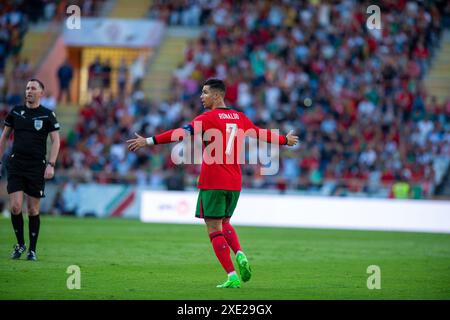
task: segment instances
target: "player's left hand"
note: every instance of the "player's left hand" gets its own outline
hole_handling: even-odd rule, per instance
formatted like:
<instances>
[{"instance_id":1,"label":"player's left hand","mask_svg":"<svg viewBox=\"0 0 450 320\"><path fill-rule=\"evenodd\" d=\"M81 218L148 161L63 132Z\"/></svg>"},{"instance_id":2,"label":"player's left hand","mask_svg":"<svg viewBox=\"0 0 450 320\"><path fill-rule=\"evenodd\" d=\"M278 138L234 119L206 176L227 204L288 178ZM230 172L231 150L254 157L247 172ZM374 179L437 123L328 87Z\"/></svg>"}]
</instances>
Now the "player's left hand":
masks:
<instances>
[{"instance_id":1,"label":"player's left hand","mask_svg":"<svg viewBox=\"0 0 450 320\"><path fill-rule=\"evenodd\" d=\"M292 130L287 134L286 139L287 137L287 145L289 146L293 146L297 144L299 139L299 137L295 135L293 130Z\"/></svg>"},{"instance_id":2,"label":"player's left hand","mask_svg":"<svg viewBox=\"0 0 450 320\"><path fill-rule=\"evenodd\" d=\"M47 165L45 170L44 177L45 179L49 179L53 178L54 174L54 167L53 167L49 165Z\"/></svg>"},{"instance_id":3,"label":"player's left hand","mask_svg":"<svg viewBox=\"0 0 450 320\"><path fill-rule=\"evenodd\" d=\"M130 139L126 141L128 144L128 149L131 151L136 151L141 148L147 145L147 143L146 138L139 135L140 134L135 133L135 134L137 138L133 139Z\"/></svg>"}]
</instances>

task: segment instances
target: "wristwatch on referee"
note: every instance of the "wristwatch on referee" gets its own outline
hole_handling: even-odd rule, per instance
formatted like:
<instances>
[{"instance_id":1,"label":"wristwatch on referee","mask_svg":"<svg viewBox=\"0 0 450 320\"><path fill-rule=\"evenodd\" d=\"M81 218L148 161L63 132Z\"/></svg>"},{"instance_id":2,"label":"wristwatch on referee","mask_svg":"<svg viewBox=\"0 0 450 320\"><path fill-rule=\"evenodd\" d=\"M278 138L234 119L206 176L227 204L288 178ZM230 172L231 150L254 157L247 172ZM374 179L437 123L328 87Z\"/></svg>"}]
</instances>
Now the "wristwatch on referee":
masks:
<instances>
[{"instance_id":1,"label":"wristwatch on referee","mask_svg":"<svg viewBox=\"0 0 450 320\"><path fill-rule=\"evenodd\" d=\"M49 162L51 161L48 162L46 163L52 167L55 167L55 163L53 162Z\"/></svg>"}]
</instances>

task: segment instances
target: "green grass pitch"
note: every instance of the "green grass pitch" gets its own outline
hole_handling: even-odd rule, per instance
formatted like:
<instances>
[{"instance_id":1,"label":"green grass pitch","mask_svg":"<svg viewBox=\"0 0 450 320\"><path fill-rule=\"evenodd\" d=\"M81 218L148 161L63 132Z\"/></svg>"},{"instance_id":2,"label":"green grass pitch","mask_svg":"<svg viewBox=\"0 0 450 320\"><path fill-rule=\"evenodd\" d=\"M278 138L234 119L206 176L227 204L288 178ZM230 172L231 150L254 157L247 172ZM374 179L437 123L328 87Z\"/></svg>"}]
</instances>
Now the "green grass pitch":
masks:
<instances>
[{"instance_id":1,"label":"green grass pitch","mask_svg":"<svg viewBox=\"0 0 450 320\"><path fill-rule=\"evenodd\" d=\"M236 228L253 269L253 279L238 289L219 289L214 287L225 280L226 276L214 254L204 226L196 225L145 224L138 221L119 219L66 218L43 217L37 251L39 262L26 261L25 256L15 261L8 258L15 240L9 219L1 217L0 222L0 299L187 299L258 299L450 299L450 235L395 232L355 231L249 227L237 226ZM78 265L81 270L81 290L69 290L66 285L69 275L66 271L69 265ZM381 270L381 289L368 290L367 285L368 265L378 265ZM28 219L25 218L26 241L28 246Z\"/></svg>"}]
</instances>

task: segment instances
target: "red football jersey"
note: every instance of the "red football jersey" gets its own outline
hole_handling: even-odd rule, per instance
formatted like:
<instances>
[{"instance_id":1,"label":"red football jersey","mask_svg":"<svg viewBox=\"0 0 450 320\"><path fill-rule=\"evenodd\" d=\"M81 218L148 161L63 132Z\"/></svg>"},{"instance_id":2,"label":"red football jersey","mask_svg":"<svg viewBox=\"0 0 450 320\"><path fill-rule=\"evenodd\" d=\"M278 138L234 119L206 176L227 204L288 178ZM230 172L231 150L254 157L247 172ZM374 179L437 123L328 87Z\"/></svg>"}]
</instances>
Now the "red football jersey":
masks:
<instances>
[{"instance_id":1,"label":"red football jersey","mask_svg":"<svg viewBox=\"0 0 450 320\"><path fill-rule=\"evenodd\" d=\"M243 146L245 136L250 136L254 138L258 138L264 141L276 143L283 145L287 143L286 137L256 126L241 112L227 108L215 108L217 109L205 112L194 119L190 124L178 129L168 131L154 137L155 144L160 144L178 141L176 137L185 136L189 134L201 134L203 139L204 146L201 169L198 186L199 189L220 190L241 190L242 182L242 175L239 161L241 148Z\"/></svg>"}]
</instances>

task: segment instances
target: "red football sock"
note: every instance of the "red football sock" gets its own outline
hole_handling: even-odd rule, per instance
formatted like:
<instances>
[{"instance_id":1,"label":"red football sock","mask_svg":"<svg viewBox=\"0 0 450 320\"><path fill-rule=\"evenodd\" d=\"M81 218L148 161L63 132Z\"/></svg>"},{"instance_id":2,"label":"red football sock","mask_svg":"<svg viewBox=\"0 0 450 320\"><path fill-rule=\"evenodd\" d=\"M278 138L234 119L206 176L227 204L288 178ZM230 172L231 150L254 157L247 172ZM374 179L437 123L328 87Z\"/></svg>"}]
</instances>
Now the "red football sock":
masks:
<instances>
[{"instance_id":1,"label":"red football sock","mask_svg":"<svg viewBox=\"0 0 450 320\"><path fill-rule=\"evenodd\" d=\"M231 224L229 223L223 223L222 226L224 236L228 244L231 248L235 254L239 251L242 251L238 236L235 230Z\"/></svg>"},{"instance_id":2,"label":"red football sock","mask_svg":"<svg viewBox=\"0 0 450 320\"><path fill-rule=\"evenodd\" d=\"M212 244L215 253L222 266L228 274L229 273L235 271L230 255L230 250L226 240L223 235L222 231L217 231L209 234Z\"/></svg>"}]
</instances>

